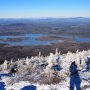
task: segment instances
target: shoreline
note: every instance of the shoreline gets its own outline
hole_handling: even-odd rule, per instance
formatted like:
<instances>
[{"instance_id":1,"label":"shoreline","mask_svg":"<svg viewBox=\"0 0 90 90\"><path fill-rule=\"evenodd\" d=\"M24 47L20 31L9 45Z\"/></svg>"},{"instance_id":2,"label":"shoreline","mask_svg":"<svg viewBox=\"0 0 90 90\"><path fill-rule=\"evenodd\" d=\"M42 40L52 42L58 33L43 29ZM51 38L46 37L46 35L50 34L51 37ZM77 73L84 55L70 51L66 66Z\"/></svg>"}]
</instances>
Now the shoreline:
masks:
<instances>
[{"instance_id":1,"label":"shoreline","mask_svg":"<svg viewBox=\"0 0 90 90\"><path fill-rule=\"evenodd\" d=\"M58 48L59 51L61 51L61 54L64 54L68 52L68 51L75 52L76 52L77 49L79 49L79 51L86 50L90 49L90 43L84 43L70 42L57 42L59 43L54 43L51 45L45 45L31 46L13 46L9 45L5 44L7 45L3 44L0 44L0 63L3 63L5 59L10 61L13 57L14 62L15 61L18 60L20 58L26 58L28 55L29 58L33 56L37 56L39 53L40 51L43 56L48 56L51 52L54 53L55 53L56 48Z\"/></svg>"}]
</instances>

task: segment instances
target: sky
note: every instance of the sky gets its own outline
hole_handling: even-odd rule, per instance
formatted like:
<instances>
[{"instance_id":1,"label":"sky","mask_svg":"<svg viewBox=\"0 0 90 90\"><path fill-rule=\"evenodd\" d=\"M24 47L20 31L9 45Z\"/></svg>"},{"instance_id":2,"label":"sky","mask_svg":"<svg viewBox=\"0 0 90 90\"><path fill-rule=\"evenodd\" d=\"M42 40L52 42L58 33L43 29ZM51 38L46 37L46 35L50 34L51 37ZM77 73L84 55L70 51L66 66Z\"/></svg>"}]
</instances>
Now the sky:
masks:
<instances>
[{"instance_id":1,"label":"sky","mask_svg":"<svg viewBox=\"0 0 90 90\"><path fill-rule=\"evenodd\" d=\"M90 0L0 0L0 18L60 18L75 17L90 17Z\"/></svg>"}]
</instances>

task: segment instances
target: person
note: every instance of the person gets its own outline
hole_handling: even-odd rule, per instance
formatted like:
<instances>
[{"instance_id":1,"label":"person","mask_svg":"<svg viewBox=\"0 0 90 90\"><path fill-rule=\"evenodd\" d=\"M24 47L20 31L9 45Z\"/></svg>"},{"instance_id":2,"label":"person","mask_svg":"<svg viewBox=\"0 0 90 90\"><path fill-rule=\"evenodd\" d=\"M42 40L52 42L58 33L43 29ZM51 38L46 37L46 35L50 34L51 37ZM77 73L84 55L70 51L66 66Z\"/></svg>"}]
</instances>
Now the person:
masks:
<instances>
[{"instance_id":1,"label":"person","mask_svg":"<svg viewBox=\"0 0 90 90\"><path fill-rule=\"evenodd\" d=\"M16 66L12 66L14 67L11 67L10 72L10 74L14 74L14 76L17 71L17 67Z\"/></svg>"},{"instance_id":2,"label":"person","mask_svg":"<svg viewBox=\"0 0 90 90\"><path fill-rule=\"evenodd\" d=\"M78 73L77 66L75 62L75 61L71 63L70 68L70 90L74 90L74 84L76 86L76 90L81 90L80 83L81 85L81 80Z\"/></svg>"},{"instance_id":3,"label":"person","mask_svg":"<svg viewBox=\"0 0 90 90\"><path fill-rule=\"evenodd\" d=\"M90 71L90 56L88 56L87 59L86 66L86 70L89 71Z\"/></svg>"}]
</instances>

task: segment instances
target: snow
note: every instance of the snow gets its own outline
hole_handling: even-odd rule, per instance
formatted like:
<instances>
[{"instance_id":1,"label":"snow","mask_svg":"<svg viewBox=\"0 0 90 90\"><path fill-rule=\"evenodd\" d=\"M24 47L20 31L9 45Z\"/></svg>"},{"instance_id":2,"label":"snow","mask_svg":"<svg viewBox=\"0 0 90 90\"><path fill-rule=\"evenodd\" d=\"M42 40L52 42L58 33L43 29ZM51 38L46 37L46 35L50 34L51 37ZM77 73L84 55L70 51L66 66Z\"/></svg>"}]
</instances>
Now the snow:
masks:
<instances>
[{"instance_id":1,"label":"snow","mask_svg":"<svg viewBox=\"0 0 90 90\"><path fill-rule=\"evenodd\" d=\"M78 51L77 49L76 53L74 53L70 52L70 51L66 54L61 55L60 52L59 53L57 48L55 54L51 53L50 54L49 56L43 57L39 51L39 55L34 57L32 56L31 58L27 57L26 58L18 59L19 60L14 62L13 59L10 61L5 60L5 62L1 65L0 66L0 76L2 80L0 80L2 86L4 81L6 90L20 90L26 86L30 88L32 86L36 87L36 90L69 90L70 86L70 73L69 68L72 62L75 61L78 67L79 73L79 75L81 79L81 86L82 90L90 90L90 67L87 71L87 65L90 65L85 63L89 62L88 61L90 56L90 50L88 50ZM18 71L14 74L16 75L9 75L9 72L12 67L15 67L13 66L17 66ZM53 65L54 66L57 65L61 68L60 71L57 69L52 69ZM80 62L81 59L81 64Z\"/></svg>"},{"instance_id":2,"label":"snow","mask_svg":"<svg viewBox=\"0 0 90 90\"><path fill-rule=\"evenodd\" d=\"M31 85L29 84L31 83L24 81L26 82L22 81L18 82L20 83L16 83L12 85L6 86L5 85L6 90L12 90L10 89L19 90L25 86Z\"/></svg>"}]
</instances>

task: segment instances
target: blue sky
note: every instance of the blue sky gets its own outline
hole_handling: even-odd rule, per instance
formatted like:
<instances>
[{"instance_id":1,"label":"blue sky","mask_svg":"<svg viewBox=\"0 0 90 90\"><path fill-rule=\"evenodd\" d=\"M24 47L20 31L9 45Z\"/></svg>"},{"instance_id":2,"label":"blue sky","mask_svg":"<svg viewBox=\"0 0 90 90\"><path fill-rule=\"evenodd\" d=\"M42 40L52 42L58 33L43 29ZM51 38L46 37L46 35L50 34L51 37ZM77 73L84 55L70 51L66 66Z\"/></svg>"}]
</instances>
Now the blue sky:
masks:
<instances>
[{"instance_id":1,"label":"blue sky","mask_svg":"<svg viewBox=\"0 0 90 90\"><path fill-rule=\"evenodd\" d=\"M54 16L54 18L69 17L90 17L90 0L0 0L0 18L45 18L49 17L53 18Z\"/></svg>"}]
</instances>

